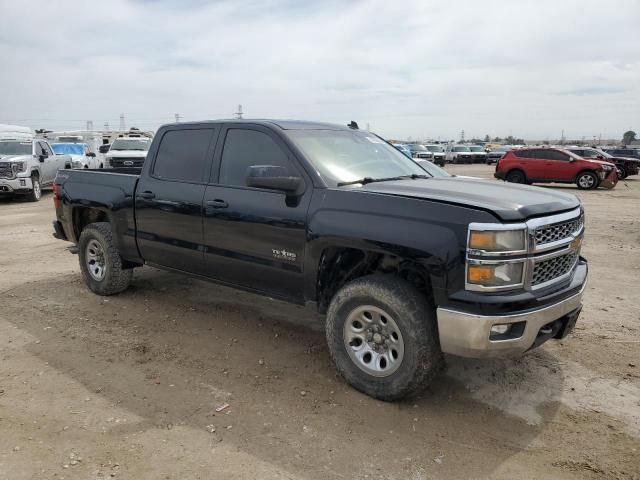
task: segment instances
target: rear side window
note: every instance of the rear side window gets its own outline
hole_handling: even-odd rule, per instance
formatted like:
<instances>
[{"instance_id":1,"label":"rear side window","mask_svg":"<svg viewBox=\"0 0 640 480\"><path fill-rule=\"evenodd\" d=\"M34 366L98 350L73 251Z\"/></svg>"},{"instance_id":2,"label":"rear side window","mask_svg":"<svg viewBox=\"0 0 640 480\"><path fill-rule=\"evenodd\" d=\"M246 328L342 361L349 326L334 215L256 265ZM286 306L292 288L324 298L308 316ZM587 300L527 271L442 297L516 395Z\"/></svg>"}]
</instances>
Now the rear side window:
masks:
<instances>
[{"instance_id":1,"label":"rear side window","mask_svg":"<svg viewBox=\"0 0 640 480\"><path fill-rule=\"evenodd\" d=\"M189 182L203 182L206 168L209 163L208 149L215 129L187 129L185 130L170 130L163 135L157 154L153 170L153 175L162 179Z\"/></svg>"},{"instance_id":2,"label":"rear side window","mask_svg":"<svg viewBox=\"0 0 640 480\"><path fill-rule=\"evenodd\" d=\"M257 165L267 165L284 167L290 175L292 171L286 154L269 135L255 130L241 129L230 129L227 133L221 161L219 183L224 185L239 186L246 186L246 179L249 167Z\"/></svg>"}]
</instances>

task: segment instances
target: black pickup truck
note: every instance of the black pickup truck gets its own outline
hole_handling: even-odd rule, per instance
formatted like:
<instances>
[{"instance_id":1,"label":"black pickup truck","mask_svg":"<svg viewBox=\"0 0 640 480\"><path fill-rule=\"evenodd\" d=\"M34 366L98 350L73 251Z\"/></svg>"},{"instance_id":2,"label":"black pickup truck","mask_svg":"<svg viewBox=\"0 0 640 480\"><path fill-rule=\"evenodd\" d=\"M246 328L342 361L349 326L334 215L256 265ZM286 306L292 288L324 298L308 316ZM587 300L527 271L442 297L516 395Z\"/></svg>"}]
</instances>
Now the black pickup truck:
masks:
<instances>
[{"instance_id":1,"label":"black pickup truck","mask_svg":"<svg viewBox=\"0 0 640 480\"><path fill-rule=\"evenodd\" d=\"M134 268L147 264L307 306L325 315L328 349L337 369L352 386L376 398L391 400L416 392L437 374L445 353L476 358L524 353L551 338L563 338L573 327L580 312L588 265L579 253L584 230L584 212L576 197L548 189L450 176L436 166L421 167L373 133L340 126L305 122L232 120L168 125L159 128L142 169L60 171L55 182L55 237L76 243L83 279L93 292L107 296L127 289Z\"/></svg>"}]
</instances>

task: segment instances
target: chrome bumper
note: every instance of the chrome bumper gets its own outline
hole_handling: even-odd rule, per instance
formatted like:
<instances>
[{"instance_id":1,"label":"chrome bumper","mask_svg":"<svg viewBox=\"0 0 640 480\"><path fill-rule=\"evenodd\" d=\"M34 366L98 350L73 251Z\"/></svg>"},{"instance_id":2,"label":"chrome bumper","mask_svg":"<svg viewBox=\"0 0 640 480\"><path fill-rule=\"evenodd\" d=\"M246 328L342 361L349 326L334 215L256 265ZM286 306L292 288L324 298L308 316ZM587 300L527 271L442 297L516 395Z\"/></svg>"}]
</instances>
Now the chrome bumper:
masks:
<instances>
[{"instance_id":1,"label":"chrome bumper","mask_svg":"<svg viewBox=\"0 0 640 480\"><path fill-rule=\"evenodd\" d=\"M33 190L32 182L30 177L17 177L12 179L0 178L0 193L11 193L15 191L20 191Z\"/></svg>"},{"instance_id":2,"label":"chrome bumper","mask_svg":"<svg viewBox=\"0 0 640 480\"><path fill-rule=\"evenodd\" d=\"M525 352L533 346L542 327L579 309L582 304L583 293L586 286L586 281L581 288L580 292L557 303L538 309L506 315L486 316L443 308L437 308L437 315L440 343L442 352L459 356L473 358L517 355ZM513 324L519 322L526 322L523 334L517 338L498 340L490 340L491 327L495 325Z\"/></svg>"}]
</instances>

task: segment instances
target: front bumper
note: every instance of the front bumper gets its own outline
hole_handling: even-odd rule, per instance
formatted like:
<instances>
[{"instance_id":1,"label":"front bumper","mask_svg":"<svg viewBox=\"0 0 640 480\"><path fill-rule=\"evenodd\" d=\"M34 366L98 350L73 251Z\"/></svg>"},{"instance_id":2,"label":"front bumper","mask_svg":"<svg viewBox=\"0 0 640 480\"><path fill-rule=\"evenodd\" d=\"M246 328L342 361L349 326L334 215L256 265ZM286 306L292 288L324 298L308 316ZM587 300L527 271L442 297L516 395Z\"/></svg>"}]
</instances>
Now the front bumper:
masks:
<instances>
[{"instance_id":1,"label":"front bumper","mask_svg":"<svg viewBox=\"0 0 640 480\"><path fill-rule=\"evenodd\" d=\"M485 315L447 308L437 308L437 316L440 344L443 352L464 357L476 358L519 355L540 345L550 338L563 338L574 326L582 306L582 299L586 284L586 279L577 293L551 304L523 311L505 314ZM511 325L510 334L502 335L492 334L491 330L494 325Z\"/></svg>"},{"instance_id":2,"label":"front bumper","mask_svg":"<svg viewBox=\"0 0 640 480\"><path fill-rule=\"evenodd\" d=\"M617 184L619 179L618 178L617 172L615 168L607 174L606 175L604 179L601 179L599 186L600 187L608 189L613 189Z\"/></svg>"},{"instance_id":3,"label":"front bumper","mask_svg":"<svg viewBox=\"0 0 640 480\"><path fill-rule=\"evenodd\" d=\"M0 178L0 194L16 194L29 193L33 189L32 182L30 177L15 177L17 178L10 179Z\"/></svg>"}]
</instances>

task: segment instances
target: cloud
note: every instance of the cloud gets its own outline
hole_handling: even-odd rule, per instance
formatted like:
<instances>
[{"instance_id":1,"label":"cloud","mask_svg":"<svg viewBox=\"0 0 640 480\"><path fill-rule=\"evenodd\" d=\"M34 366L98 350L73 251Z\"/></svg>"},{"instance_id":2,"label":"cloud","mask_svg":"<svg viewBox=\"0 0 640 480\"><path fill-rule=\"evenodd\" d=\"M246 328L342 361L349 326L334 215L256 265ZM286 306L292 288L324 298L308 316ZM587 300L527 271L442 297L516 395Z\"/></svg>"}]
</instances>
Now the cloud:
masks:
<instances>
[{"instance_id":1,"label":"cloud","mask_svg":"<svg viewBox=\"0 0 640 480\"><path fill-rule=\"evenodd\" d=\"M623 0L604 10L600 2L583 0L524 2L496 1L428 1L388 2L380 0L314 2L245 0L214 2L187 0L84 2L77 0L31 2L29 9L16 2L0 0L0 89L0 121L56 128L80 128L90 119L97 125L117 125L120 113L126 113L128 123L149 129L172 120L174 112L186 119L229 117L240 102L249 116L368 123L381 135L454 138L462 128L470 136L515 134L531 138L558 137L562 128L568 136L601 134L615 136L637 123L640 109L640 56L635 19L640 18L640 2Z\"/></svg>"}]
</instances>

